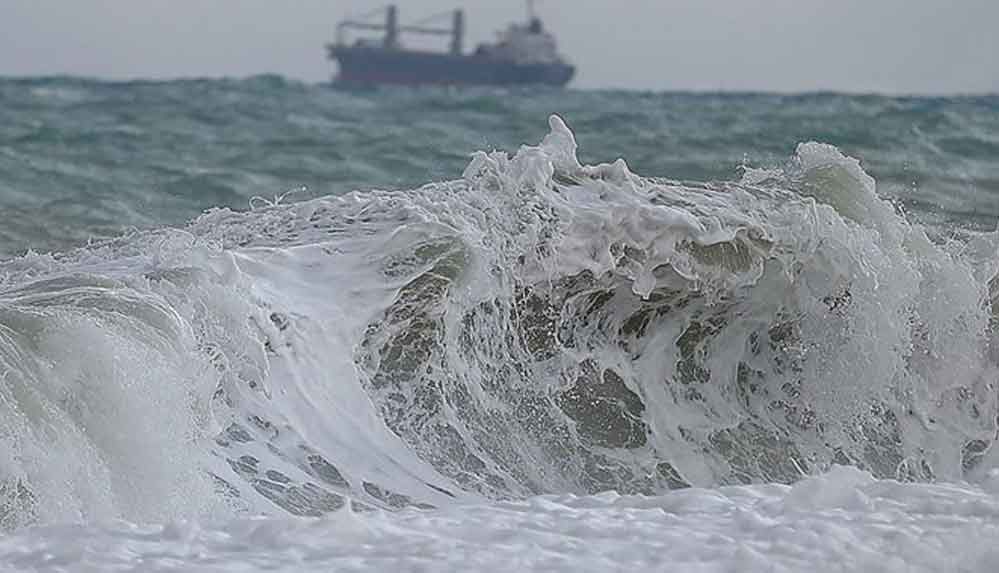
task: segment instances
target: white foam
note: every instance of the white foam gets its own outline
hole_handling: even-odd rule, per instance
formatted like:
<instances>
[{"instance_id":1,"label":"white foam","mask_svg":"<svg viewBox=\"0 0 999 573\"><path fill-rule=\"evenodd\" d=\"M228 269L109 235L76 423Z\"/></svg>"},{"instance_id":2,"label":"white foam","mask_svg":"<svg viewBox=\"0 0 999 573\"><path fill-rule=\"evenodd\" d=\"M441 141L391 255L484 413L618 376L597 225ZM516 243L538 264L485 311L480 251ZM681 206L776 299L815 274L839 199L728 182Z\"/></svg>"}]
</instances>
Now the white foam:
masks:
<instances>
[{"instance_id":1,"label":"white foam","mask_svg":"<svg viewBox=\"0 0 999 573\"><path fill-rule=\"evenodd\" d=\"M409 191L357 193L236 213L214 210L182 230L147 231L57 257L31 255L0 265L0 521L6 529L40 526L6 538L0 546L17 566L170 567L432 568L482 560L484 567L605 569L611 564L679 565L695 570L886 566L889 570L946 565L953 554L967 556L967 570L982 570L996 555L983 541L996 534L996 397L989 289L994 273L975 266L990 257L987 237L963 247L935 244L884 201L857 162L824 145L803 145L786 171L733 183L686 185L638 177L623 163L581 166L571 130L552 117L550 135L538 146L474 156L462 179ZM785 487L845 459L879 475L841 469ZM883 479L894 477L981 485L903 485ZM368 512L364 510L432 505L436 511ZM289 519L287 513L331 515L320 522ZM608 489L653 496L589 495ZM665 493L685 483L705 488Z\"/></svg>"},{"instance_id":2,"label":"white foam","mask_svg":"<svg viewBox=\"0 0 999 573\"><path fill-rule=\"evenodd\" d=\"M276 518L235 520L224 523L176 522L164 525L52 526L32 529L0 540L0 558L8 571L121 570L168 571L508 571L514 568L520 571L806 571L990 572L999 567L999 496L968 485L903 484L877 479L853 469L839 468L791 487L770 485L680 491L655 497L621 496L611 493L594 496L547 496L508 502L454 507L441 510L358 514L343 510L318 520Z\"/></svg>"}]
</instances>

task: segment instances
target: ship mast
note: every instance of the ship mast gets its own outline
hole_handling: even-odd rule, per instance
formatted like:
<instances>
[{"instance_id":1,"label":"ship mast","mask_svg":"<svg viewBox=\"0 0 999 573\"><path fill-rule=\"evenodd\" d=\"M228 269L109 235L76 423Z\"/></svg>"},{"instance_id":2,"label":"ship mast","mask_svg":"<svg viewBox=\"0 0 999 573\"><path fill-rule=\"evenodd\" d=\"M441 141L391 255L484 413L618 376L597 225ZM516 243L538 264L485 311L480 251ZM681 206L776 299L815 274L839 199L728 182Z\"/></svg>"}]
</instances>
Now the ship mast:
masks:
<instances>
[{"instance_id":1,"label":"ship mast","mask_svg":"<svg viewBox=\"0 0 999 573\"><path fill-rule=\"evenodd\" d=\"M347 44L346 30L378 31L385 32L381 44L386 49L399 49L401 45L400 38L403 33L440 36L449 36L451 40L449 50L451 54L460 55L462 51L465 29L464 15L461 9L441 14L436 14L413 24L400 26L397 5L391 4L385 7L353 19L347 19L338 23L336 37L336 45L343 46ZM443 16L450 16L452 25L448 28L437 25L428 26L427 23L439 20ZM366 21L378 13L384 13L384 24Z\"/></svg>"}]
</instances>

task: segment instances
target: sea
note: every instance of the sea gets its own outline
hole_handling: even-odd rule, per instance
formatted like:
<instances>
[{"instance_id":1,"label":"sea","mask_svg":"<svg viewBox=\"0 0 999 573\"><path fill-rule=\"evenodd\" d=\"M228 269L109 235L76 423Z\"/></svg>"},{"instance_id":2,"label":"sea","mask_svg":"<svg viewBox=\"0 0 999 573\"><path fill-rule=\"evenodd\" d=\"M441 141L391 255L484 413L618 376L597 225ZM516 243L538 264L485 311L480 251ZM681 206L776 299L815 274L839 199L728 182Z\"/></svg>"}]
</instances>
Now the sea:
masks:
<instances>
[{"instance_id":1,"label":"sea","mask_svg":"<svg viewBox=\"0 0 999 573\"><path fill-rule=\"evenodd\" d=\"M113 82L68 77L0 79L0 571L997 571L999 563L999 96L911 97L837 94L670 93L586 90L402 88L349 91L272 76Z\"/></svg>"}]
</instances>

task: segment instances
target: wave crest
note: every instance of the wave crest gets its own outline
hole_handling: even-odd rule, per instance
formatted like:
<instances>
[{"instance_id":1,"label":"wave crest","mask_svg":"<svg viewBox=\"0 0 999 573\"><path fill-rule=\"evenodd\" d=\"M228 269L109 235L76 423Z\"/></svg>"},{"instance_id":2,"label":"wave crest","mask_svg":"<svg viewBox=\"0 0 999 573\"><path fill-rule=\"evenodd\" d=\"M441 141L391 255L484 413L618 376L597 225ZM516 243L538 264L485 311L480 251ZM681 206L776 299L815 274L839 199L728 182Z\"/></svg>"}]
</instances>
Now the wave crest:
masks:
<instances>
[{"instance_id":1,"label":"wave crest","mask_svg":"<svg viewBox=\"0 0 999 573\"><path fill-rule=\"evenodd\" d=\"M0 307L0 351L4 416L0 518L7 526L56 519L118 516L143 520L195 511L205 497L237 511L276 511L313 516L342 507L431 507L476 498L574 492L650 493L685 486L793 480L836 463L857 464L878 477L973 479L995 463L996 399L989 286L993 274L976 269L995 239L984 236L962 245L936 243L876 193L876 184L857 163L830 146L802 143L786 169L749 173L739 182L686 184L634 175L623 160L595 167L579 164L574 136L561 119L552 117L550 134L535 148L475 154L461 179L408 191L355 193L238 213L215 209L181 230L140 233L53 259L33 256L4 263Z\"/></svg>"}]
</instances>

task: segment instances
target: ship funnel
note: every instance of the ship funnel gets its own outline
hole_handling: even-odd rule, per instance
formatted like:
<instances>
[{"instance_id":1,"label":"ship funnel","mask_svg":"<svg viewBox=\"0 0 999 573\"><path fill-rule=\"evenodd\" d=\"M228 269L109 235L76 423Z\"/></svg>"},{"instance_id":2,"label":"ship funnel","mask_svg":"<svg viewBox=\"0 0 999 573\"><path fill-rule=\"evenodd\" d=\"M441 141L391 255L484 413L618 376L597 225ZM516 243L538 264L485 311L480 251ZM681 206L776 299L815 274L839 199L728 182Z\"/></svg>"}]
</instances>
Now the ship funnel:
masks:
<instances>
[{"instance_id":1,"label":"ship funnel","mask_svg":"<svg viewBox=\"0 0 999 573\"><path fill-rule=\"evenodd\" d=\"M398 21L398 12L395 4L387 6L386 11L386 18L384 44L385 48L394 48L398 46L398 38L399 34Z\"/></svg>"},{"instance_id":2,"label":"ship funnel","mask_svg":"<svg viewBox=\"0 0 999 573\"><path fill-rule=\"evenodd\" d=\"M455 55L460 55L463 50L464 26L464 15L462 9L454 10L453 19L452 40L450 48L450 52Z\"/></svg>"}]
</instances>

